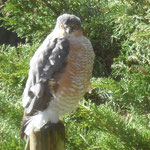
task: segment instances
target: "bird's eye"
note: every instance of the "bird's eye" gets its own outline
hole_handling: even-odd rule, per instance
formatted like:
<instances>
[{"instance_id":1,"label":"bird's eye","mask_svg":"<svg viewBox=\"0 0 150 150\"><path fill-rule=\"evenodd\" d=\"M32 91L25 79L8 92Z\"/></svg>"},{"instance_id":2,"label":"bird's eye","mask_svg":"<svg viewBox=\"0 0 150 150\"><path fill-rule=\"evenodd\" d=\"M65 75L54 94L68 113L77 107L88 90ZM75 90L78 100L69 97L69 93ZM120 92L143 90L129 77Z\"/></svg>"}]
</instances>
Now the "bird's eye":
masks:
<instances>
[{"instance_id":1,"label":"bird's eye","mask_svg":"<svg viewBox=\"0 0 150 150\"><path fill-rule=\"evenodd\" d=\"M74 25L73 27L74 29L78 29L80 27L78 25Z\"/></svg>"},{"instance_id":2,"label":"bird's eye","mask_svg":"<svg viewBox=\"0 0 150 150\"><path fill-rule=\"evenodd\" d=\"M61 23L60 28L64 29L64 25L62 24Z\"/></svg>"}]
</instances>

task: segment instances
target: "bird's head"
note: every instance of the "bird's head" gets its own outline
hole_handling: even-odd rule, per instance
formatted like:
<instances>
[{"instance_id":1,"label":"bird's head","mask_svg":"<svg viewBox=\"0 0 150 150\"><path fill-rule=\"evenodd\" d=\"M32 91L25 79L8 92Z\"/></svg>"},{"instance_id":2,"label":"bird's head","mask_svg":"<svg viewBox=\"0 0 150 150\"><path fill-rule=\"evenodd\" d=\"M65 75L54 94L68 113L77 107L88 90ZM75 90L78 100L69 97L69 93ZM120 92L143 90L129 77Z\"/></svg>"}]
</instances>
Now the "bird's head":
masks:
<instances>
[{"instance_id":1,"label":"bird's head","mask_svg":"<svg viewBox=\"0 0 150 150\"><path fill-rule=\"evenodd\" d=\"M78 35L82 33L81 26L81 22L80 18L74 15L66 14L62 14L64 15L59 16L57 19L56 27L58 31L59 30L63 35L69 36L74 35Z\"/></svg>"}]
</instances>

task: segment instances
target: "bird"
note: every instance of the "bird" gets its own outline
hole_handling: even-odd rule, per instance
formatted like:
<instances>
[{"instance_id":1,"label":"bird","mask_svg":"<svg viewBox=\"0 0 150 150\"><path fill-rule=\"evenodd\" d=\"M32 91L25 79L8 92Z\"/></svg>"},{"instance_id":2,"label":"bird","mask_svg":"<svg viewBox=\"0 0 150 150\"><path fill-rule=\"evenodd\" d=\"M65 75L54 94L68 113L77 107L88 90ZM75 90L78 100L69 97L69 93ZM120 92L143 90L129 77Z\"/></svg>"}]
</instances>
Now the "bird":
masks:
<instances>
[{"instance_id":1,"label":"bird","mask_svg":"<svg viewBox=\"0 0 150 150\"><path fill-rule=\"evenodd\" d=\"M21 128L21 138L28 136L33 132L36 128L40 130L42 127L48 123L54 124L60 122L60 117L67 113L71 112L75 110L80 100L82 100L84 95L88 90L90 84L90 80L92 76L92 73L95 55L91 42L83 35L80 18L72 14L64 14L60 15L57 19L56 24L53 30L46 38L40 46L36 51L30 61L30 67L28 76L22 97L22 104L24 108L24 112L23 117Z\"/></svg>"}]
</instances>

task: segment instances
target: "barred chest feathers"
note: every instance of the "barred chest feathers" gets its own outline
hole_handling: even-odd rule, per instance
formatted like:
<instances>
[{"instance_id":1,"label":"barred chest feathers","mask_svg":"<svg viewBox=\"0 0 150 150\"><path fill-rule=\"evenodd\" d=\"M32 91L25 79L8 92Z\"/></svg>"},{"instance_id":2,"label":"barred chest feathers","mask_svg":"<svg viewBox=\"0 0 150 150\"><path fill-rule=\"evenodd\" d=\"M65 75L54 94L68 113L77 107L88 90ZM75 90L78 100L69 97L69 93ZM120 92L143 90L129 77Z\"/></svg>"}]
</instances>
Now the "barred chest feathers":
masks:
<instances>
[{"instance_id":1,"label":"barred chest feathers","mask_svg":"<svg viewBox=\"0 0 150 150\"><path fill-rule=\"evenodd\" d=\"M92 73L93 62L94 60L94 55L92 46L89 40L88 41L85 37L81 36L82 37L75 37L69 38L70 44L70 49L71 49L67 60L67 64L65 72L61 77L59 81L59 87L56 92L54 100L50 102L50 109L55 110L53 111L58 112L58 115L61 115L70 112L75 109L80 99L81 100L82 99L86 91L89 84Z\"/></svg>"}]
</instances>

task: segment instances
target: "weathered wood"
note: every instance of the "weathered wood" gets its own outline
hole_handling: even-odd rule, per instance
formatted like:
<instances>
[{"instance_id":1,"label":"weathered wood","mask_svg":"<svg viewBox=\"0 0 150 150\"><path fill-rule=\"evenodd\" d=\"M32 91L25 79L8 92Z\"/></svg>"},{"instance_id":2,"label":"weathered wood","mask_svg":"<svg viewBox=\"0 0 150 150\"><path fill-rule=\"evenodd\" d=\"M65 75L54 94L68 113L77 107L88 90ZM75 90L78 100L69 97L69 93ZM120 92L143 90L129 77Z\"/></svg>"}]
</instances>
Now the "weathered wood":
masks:
<instances>
[{"instance_id":1,"label":"weathered wood","mask_svg":"<svg viewBox=\"0 0 150 150\"><path fill-rule=\"evenodd\" d=\"M55 124L50 124L50 123L46 125L40 130L35 129L34 132L33 131L30 135L30 138L29 143L26 149L27 150L65 150L64 139L65 141L65 129L63 124L59 123Z\"/></svg>"}]
</instances>

